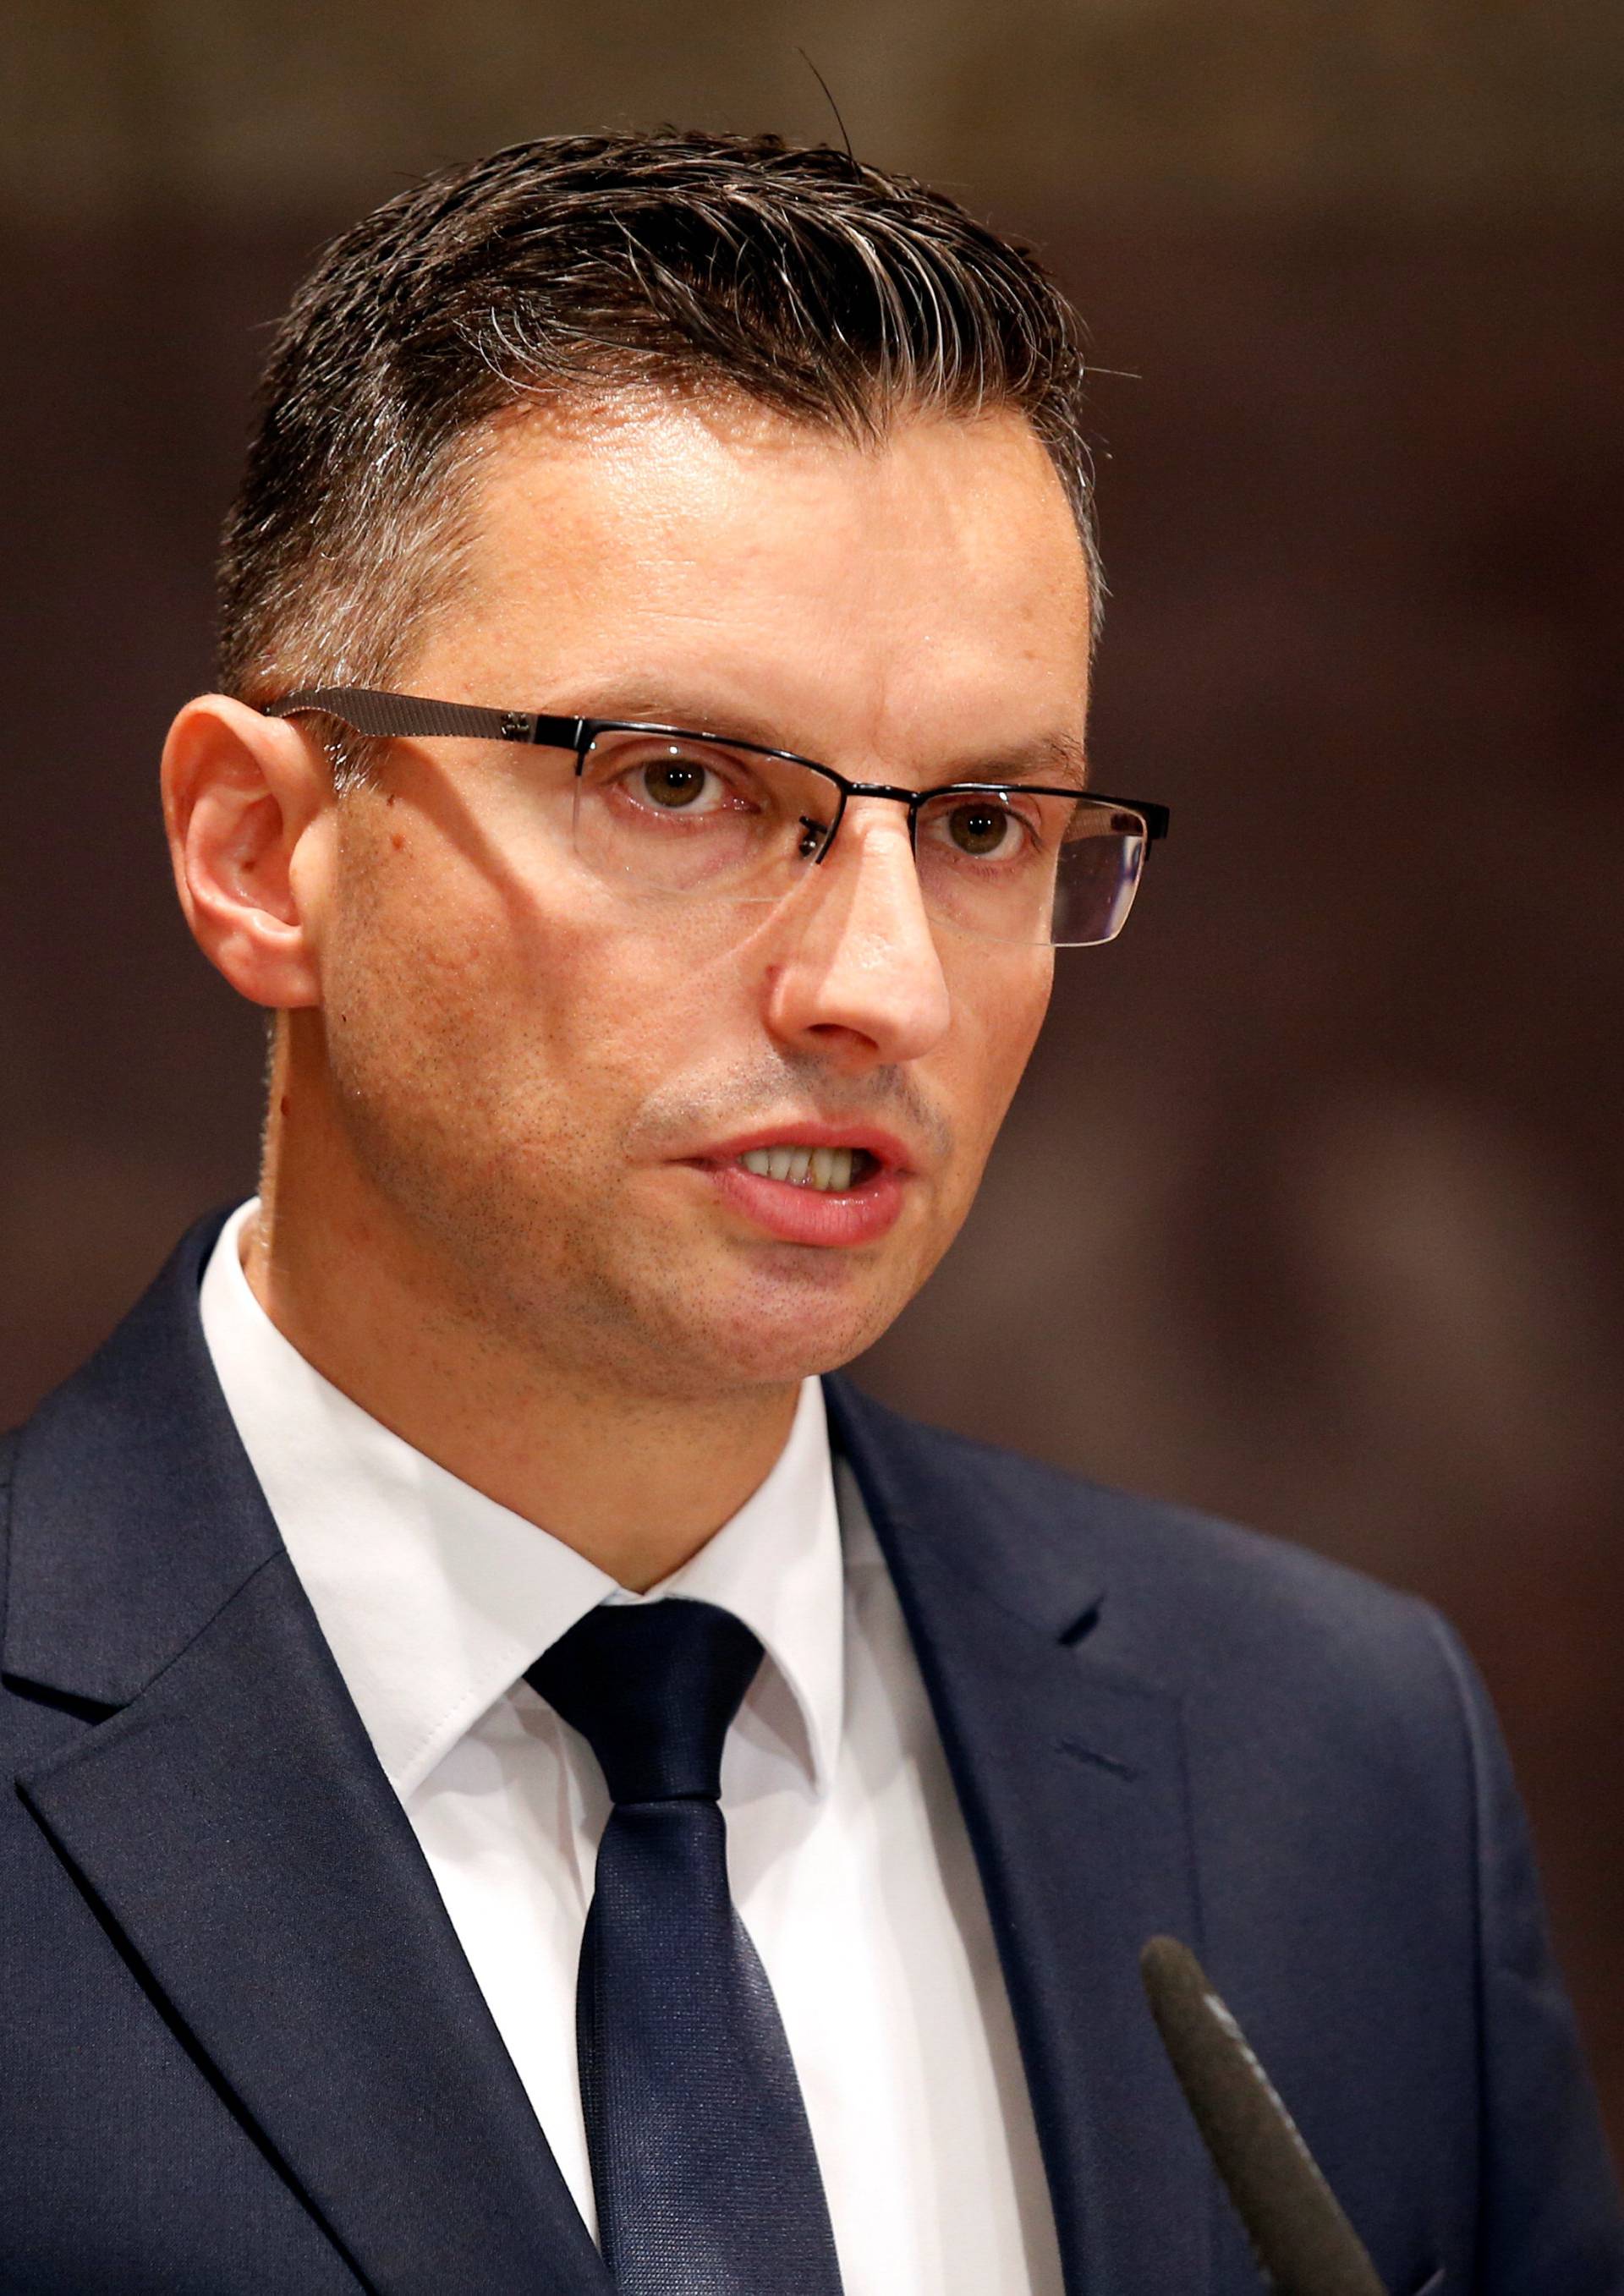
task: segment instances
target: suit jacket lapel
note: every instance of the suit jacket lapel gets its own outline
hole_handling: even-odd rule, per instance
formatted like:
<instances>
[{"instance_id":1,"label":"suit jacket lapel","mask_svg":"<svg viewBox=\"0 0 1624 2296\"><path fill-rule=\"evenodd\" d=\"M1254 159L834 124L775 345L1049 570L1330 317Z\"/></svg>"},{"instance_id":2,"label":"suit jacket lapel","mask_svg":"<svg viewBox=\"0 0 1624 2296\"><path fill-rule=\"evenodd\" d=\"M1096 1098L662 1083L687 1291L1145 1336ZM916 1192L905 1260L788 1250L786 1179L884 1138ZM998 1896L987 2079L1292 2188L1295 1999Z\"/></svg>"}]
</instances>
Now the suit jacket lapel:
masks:
<instances>
[{"instance_id":1,"label":"suit jacket lapel","mask_svg":"<svg viewBox=\"0 0 1624 2296\"><path fill-rule=\"evenodd\" d=\"M1136 1959L1145 1939L1165 1931L1201 1948L1177 1702L1165 1689L1094 1660L1088 1634L1103 1596L1086 1546L1042 1499L1057 1486L1034 1472L1029 1499L1016 1499L1008 1473L982 1476L974 1450L945 1446L834 1381L825 1382L835 1438L853 1466L898 1590L978 1859L1010 1996L1053 2200L1067 2289L1079 2296L1162 2296L1207 2284L1214 2181L1143 1999Z\"/></svg>"},{"instance_id":2,"label":"suit jacket lapel","mask_svg":"<svg viewBox=\"0 0 1624 2296\"><path fill-rule=\"evenodd\" d=\"M431 2296L544 2285L563 2296L603 2296L608 2278L538 2129L397 1798L377 1762L230 1425L197 1325L194 1286L212 1230L192 1236L148 1300L86 1371L53 1399L26 1433L16 1464L5 1669L106 1720L64 1725L64 1745L18 1781L24 1798L165 2005L367 2285L393 2296Z\"/></svg>"}]
</instances>

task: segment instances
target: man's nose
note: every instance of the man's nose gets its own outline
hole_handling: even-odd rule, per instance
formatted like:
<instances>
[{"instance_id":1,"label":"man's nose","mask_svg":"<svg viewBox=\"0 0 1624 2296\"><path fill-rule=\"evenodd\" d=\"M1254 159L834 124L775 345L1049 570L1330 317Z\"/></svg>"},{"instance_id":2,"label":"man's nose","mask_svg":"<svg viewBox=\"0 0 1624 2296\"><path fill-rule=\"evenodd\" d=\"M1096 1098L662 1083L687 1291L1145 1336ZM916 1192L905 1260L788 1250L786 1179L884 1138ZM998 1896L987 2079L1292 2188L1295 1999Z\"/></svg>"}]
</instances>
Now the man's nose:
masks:
<instances>
[{"instance_id":1,"label":"man's nose","mask_svg":"<svg viewBox=\"0 0 1624 2296\"><path fill-rule=\"evenodd\" d=\"M853 799L828 858L813 865L774 921L775 946L768 976L767 1019L775 1037L855 1070L913 1060L931 1050L946 1033L950 1017L949 992L923 898L905 812L890 800Z\"/></svg>"}]
</instances>

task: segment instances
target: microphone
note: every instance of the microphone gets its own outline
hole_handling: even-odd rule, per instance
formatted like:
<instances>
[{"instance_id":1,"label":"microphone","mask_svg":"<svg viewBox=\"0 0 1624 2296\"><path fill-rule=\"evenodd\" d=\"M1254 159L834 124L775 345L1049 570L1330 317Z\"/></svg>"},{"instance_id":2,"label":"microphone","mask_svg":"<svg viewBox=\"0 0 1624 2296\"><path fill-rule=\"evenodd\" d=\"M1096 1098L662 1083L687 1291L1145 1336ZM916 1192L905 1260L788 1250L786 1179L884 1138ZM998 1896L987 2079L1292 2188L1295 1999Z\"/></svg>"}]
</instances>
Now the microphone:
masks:
<instances>
[{"instance_id":1,"label":"microphone","mask_svg":"<svg viewBox=\"0 0 1624 2296\"><path fill-rule=\"evenodd\" d=\"M1281 2296L1386 2296L1373 2264L1240 2028L1186 1946L1161 1935L1144 1945L1139 1964L1149 2004L1169 2060L1205 2145L1243 2225L1263 2278Z\"/></svg>"}]
</instances>

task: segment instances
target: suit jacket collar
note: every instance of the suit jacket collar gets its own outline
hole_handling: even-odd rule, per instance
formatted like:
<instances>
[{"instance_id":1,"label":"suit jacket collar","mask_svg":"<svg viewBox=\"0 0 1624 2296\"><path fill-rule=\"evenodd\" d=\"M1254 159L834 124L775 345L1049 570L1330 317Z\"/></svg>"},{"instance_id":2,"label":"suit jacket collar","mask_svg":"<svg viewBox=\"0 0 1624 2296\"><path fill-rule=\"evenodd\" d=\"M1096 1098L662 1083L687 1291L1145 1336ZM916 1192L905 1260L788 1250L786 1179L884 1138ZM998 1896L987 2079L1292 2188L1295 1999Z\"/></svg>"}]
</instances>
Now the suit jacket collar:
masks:
<instances>
[{"instance_id":1,"label":"suit jacket collar","mask_svg":"<svg viewBox=\"0 0 1624 2296\"><path fill-rule=\"evenodd\" d=\"M376 1759L235 1437L197 1326L196 1284L217 1219L188 1236L155 1288L91 1365L47 1404L21 1438L14 1471L4 1670L68 1705L60 1748L18 1779L22 1798L132 1956L143 1977L368 2287L390 2296L483 2296L488 2289L544 2285L563 2296L607 2296L609 2281L534 2119L404 1814Z\"/></svg>"},{"instance_id":2,"label":"suit jacket collar","mask_svg":"<svg viewBox=\"0 0 1624 2296\"><path fill-rule=\"evenodd\" d=\"M978 1861L1017 2029L1052 2197L1067 2290L1079 2296L1161 2296L1208 2284L1215 2183L1143 1998L1136 1962L1147 1938L1166 1931L1202 1948L1179 1698L1169 1687L1101 1660L1094 1634L1108 1600L1099 1518L1133 1504L911 1424L833 1379L825 1382L833 1434L857 1475L909 1626Z\"/></svg>"},{"instance_id":3,"label":"suit jacket collar","mask_svg":"<svg viewBox=\"0 0 1624 2296\"><path fill-rule=\"evenodd\" d=\"M281 1553L283 1545L224 1406L194 1308L200 1273L226 1214L219 1212L189 1233L152 1288L87 1365L45 1400L20 1437L14 1468L4 1671L63 1694L111 1708L128 1704L267 1561Z\"/></svg>"}]
</instances>

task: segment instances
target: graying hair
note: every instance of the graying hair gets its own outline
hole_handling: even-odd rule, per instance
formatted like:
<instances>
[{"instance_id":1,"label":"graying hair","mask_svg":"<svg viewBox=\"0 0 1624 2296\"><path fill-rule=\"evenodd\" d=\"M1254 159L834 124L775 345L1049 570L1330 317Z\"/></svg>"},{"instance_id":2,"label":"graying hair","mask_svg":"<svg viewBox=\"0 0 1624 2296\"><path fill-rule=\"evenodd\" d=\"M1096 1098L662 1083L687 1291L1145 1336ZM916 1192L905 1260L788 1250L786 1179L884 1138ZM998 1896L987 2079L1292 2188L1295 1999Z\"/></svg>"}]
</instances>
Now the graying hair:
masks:
<instances>
[{"instance_id":1,"label":"graying hair","mask_svg":"<svg viewBox=\"0 0 1624 2296\"><path fill-rule=\"evenodd\" d=\"M1083 404L1085 362L1079 317L1032 252L981 226L943 193L824 147L793 148L775 139L669 134L540 138L433 176L371 213L324 251L276 335L264 379L262 415L225 537L220 574L219 676L224 689L252 702L306 683L387 684L426 619L455 586L463 509L492 418L521 404L587 400L631 382L697 394L734 391L788 416L872 443L900 413L1020 411L1046 447L1071 504L1087 565L1095 632L1103 598Z\"/></svg>"}]
</instances>

